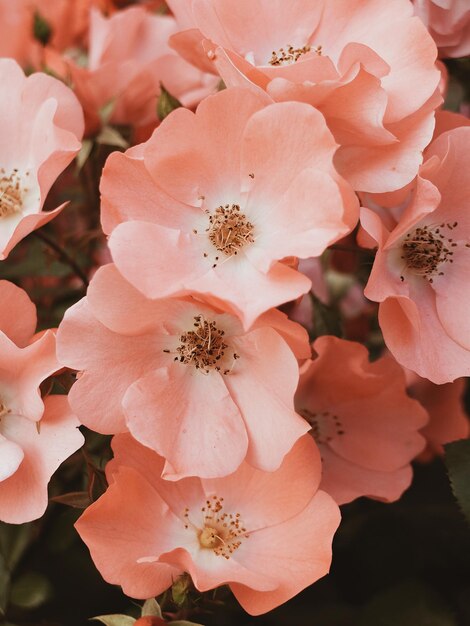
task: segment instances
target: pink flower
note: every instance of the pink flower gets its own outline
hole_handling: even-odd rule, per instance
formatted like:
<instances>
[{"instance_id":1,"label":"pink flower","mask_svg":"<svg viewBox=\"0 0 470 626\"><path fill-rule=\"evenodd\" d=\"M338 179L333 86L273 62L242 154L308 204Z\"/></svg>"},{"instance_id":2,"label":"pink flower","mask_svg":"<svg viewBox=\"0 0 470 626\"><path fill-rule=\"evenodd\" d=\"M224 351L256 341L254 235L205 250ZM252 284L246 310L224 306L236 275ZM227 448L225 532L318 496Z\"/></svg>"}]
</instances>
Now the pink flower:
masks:
<instances>
[{"instance_id":1,"label":"pink flower","mask_svg":"<svg viewBox=\"0 0 470 626\"><path fill-rule=\"evenodd\" d=\"M340 146L335 161L339 171L357 190L379 192L390 191L402 187L414 178L422 159L422 151L431 139L434 120L433 112L441 100L438 89L441 74L435 66L437 51L432 39L419 19L413 16L413 8L408 0L300 0L292 3L280 0L167 0L184 30L171 38L171 44L183 57L208 71L218 72L228 86L248 86L257 91L265 91L276 101L299 101L309 103L321 111Z\"/></svg>"},{"instance_id":2,"label":"pink flower","mask_svg":"<svg viewBox=\"0 0 470 626\"><path fill-rule=\"evenodd\" d=\"M58 331L58 351L60 363L83 372L69 394L70 404L83 424L101 433L120 433L129 429L134 437L166 458L164 474L172 479L190 475L209 477L222 476L234 471L245 458L256 467L270 471L275 470L297 439L308 431L309 425L294 412L293 399L299 376L297 361L288 343L301 359L310 354L306 332L277 310L265 313L249 333L244 331L238 319L222 310L191 298L148 300L124 280L112 264L99 269L93 278L87 296L67 311Z\"/></svg>"},{"instance_id":3,"label":"pink flower","mask_svg":"<svg viewBox=\"0 0 470 626\"><path fill-rule=\"evenodd\" d=\"M388 501L397 500L411 483L412 473L410 462L425 447L425 441L418 431L427 423L428 415L421 405L407 395L405 377L401 367L390 357L384 357L372 363L368 359L367 351L362 345L328 336L323 336L316 340L313 347L318 356L303 367L295 402L298 412L310 422L313 436L320 450L323 463L322 489L330 493L340 505L362 496Z\"/></svg>"},{"instance_id":4,"label":"pink flower","mask_svg":"<svg viewBox=\"0 0 470 626\"><path fill-rule=\"evenodd\" d=\"M434 39L442 57L463 57L470 54L470 6L467 0L413 0L416 14L421 18Z\"/></svg>"},{"instance_id":5,"label":"pink flower","mask_svg":"<svg viewBox=\"0 0 470 626\"><path fill-rule=\"evenodd\" d=\"M65 50L74 46L79 46L84 43L88 30L90 8L98 1L96 0L57 0L28 0L31 12L36 12L40 18L44 20L50 28L51 34L47 43L56 49L61 50Z\"/></svg>"},{"instance_id":6,"label":"pink flower","mask_svg":"<svg viewBox=\"0 0 470 626\"><path fill-rule=\"evenodd\" d=\"M10 523L24 523L40 517L45 511L47 504L47 485L53 473L62 462L82 445L83 437L77 429L78 421L71 413L65 396L49 396L43 403L39 388L43 381L60 368L55 355L55 336L51 330L34 336L36 324L36 310L25 292L7 281L0 281L0 520Z\"/></svg>"},{"instance_id":7,"label":"pink flower","mask_svg":"<svg viewBox=\"0 0 470 626\"><path fill-rule=\"evenodd\" d=\"M462 168L469 156L470 127L460 127L441 134L426 151L426 160L399 216L397 226L386 225L375 211L365 208L361 212L362 227L379 247L365 293L368 298L380 303L379 320L386 344L400 364L437 384L445 383L470 374L470 317L466 306L470 298L468 275L470 260L470 222L468 218L468 205L470 201L470 185L462 174Z\"/></svg>"},{"instance_id":8,"label":"pink flower","mask_svg":"<svg viewBox=\"0 0 470 626\"><path fill-rule=\"evenodd\" d=\"M65 205L47 213L42 211L46 195L57 177L73 159L78 152L83 131L83 115L79 104L71 90L55 79L44 74L33 74L26 78L19 66L12 59L0 59L0 80L2 87L0 98L0 258L5 259L13 247L28 234L53 219Z\"/></svg>"},{"instance_id":9,"label":"pink flower","mask_svg":"<svg viewBox=\"0 0 470 626\"><path fill-rule=\"evenodd\" d=\"M85 512L76 524L77 530L88 546L96 565L107 582L121 585L128 596L145 599L163 592L184 570L190 574L196 587L202 592L228 583L245 610L254 615L269 611L292 597L327 573L331 562L331 541L340 519L339 509L327 494L317 490L321 475L320 458L311 438L305 437L298 442L277 471L267 474L244 463L233 475L217 479L186 478L176 483L159 479L165 461L134 441L129 435L118 435L114 440L115 459L108 465L107 474L111 483L107 492Z\"/></svg>"},{"instance_id":10,"label":"pink flower","mask_svg":"<svg viewBox=\"0 0 470 626\"><path fill-rule=\"evenodd\" d=\"M204 100L195 114L179 108L167 118L147 143L131 149L125 154L114 153L107 162L102 181L102 222L105 233L111 233L110 246L114 261L122 274L149 298L158 298L195 292L227 301L248 328L263 311L296 298L310 289L310 280L281 261L290 256L305 258L320 255L328 245L350 231L356 223L357 199L345 181L336 174L332 161L337 146L321 115L311 107L300 103L266 104L266 97L241 89L230 89Z\"/></svg>"},{"instance_id":11,"label":"pink flower","mask_svg":"<svg viewBox=\"0 0 470 626\"><path fill-rule=\"evenodd\" d=\"M154 15L140 6L119 11L110 17L105 17L96 9L91 9L88 54L82 54L75 60L71 54L62 57L50 49L46 56L46 63L71 83L84 108L87 122L87 133L96 131L101 125L101 116L105 108L109 108L108 121L113 124L143 127L157 124L157 103L161 82L168 91L186 106L193 106L215 89L218 81L196 69L175 54L168 46L168 39L177 29L174 18L168 15Z\"/></svg>"},{"instance_id":12,"label":"pink flower","mask_svg":"<svg viewBox=\"0 0 470 626\"><path fill-rule=\"evenodd\" d=\"M408 381L410 395L415 398L422 404L429 414L429 422L421 431L427 442L427 449L417 458L426 462L435 456L444 454L443 445L460 439L466 439L470 434L470 422L464 408L464 396L466 385L465 379L459 379L452 383L436 385L407 370L406 374Z\"/></svg>"},{"instance_id":13,"label":"pink flower","mask_svg":"<svg viewBox=\"0 0 470 626\"><path fill-rule=\"evenodd\" d=\"M37 52L39 47L33 36L33 14L30 9L28 0L15 0L15 3L10 0L0 0L0 57L12 57L23 66L26 66Z\"/></svg>"}]
</instances>

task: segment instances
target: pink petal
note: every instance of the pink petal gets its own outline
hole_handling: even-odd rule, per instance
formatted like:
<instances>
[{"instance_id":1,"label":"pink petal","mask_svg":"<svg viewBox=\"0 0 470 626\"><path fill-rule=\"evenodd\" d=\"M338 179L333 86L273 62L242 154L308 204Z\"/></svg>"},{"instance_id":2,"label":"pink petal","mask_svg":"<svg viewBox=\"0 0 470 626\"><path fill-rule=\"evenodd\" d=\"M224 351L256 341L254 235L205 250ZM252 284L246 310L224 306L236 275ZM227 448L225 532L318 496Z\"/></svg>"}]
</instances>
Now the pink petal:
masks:
<instances>
[{"instance_id":1,"label":"pink petal","mask_svg":"<svg viewBox=\"0 0 470 626\"><path fill-rule=\"evenodd\" d=\"M168 549L182 534L183 524L177 520L151 485L133 469L121 468L116 481L112 483L104 495L87 509L74 526L90 550L93 561L103 577L108 583L121 585L127 595L134 598L145 599L159 594L171 586L172 582L182 573L181 569L161 563L143 560Z\"/></svg>"},{"instance_id":2,"label":"pink petal","mask_svg":"<svg viewBox=\"0 0 470 626\"><path fill-rule=\"evenodd\" d=\"M0 519L8 523L18 524L28 522L41 517L46 509L48 501L47 486L52 475L62 462L83 445L84 438L77 428L78 422L69 407L66 396L49 396L45 401L45 411L38 430L37 425L24 418L14 415L2 417L2 431L9 440L20 445L24 452L24 459L16 472L9 478L0 483Z\"/></svg>"},{"instance_id":3,"label":"pink petal","mask_svg":"<svg viewBox=\"0 0 470 626\"><path fill-rule=\"evenodd\" d=\"M328 573L332 559L331 541L340 521L340 513L331 496L320 490L312 499L308 506L298 515L286 522L252 533L233 557L254 570L261 576L267 572L278 581L278 587L272 591L263 593L234 582L230 586L238 601L249 614L256 615L269 611L290 599L305 588Z\"/></svg>"},{"instance_id":4,"label":"pink petal","mask_svg":"<svg viewBox=\"0 0 470 626\"><path fill-rule=\"evenodd\" d=\"M167 459L171 469L165 471L165 477L173 479L194 475L208 477L223 476L235 471L245 457L247 448L247 434L239 411L226 388L223 377L216 372L206 375L180 363L176 363L152 372L131 385L124 397L123 402L129 430L137 440L153 449Z\"/></svg>"},{"instance_id":5,"label":"pink petal","mask_svg":"<svg viewBox=\"0 0 470 626\"><path fill-rule=\"evenodd\" d=\"M285 342L276 332L268 328L259 328L242 337L232 339L232 343L242 357L237 362L231 374L225 378L225 382L244 419L249 438L247 461L256 467L268 471L274 471L279 467L285 455L299 438L309 430L309 424L294 412L293 405L293 398L299 377L297 361Z\"/></svg>"}]
</instances>

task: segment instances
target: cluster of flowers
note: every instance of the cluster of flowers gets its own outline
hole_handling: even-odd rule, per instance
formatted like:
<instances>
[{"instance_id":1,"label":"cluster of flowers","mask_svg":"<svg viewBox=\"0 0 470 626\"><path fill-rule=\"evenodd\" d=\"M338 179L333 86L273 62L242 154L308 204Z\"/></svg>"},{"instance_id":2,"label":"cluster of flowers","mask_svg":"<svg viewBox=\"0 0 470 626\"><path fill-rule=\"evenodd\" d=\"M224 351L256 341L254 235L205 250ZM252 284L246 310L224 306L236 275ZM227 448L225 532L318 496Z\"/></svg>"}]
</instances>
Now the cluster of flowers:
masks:
<instances>
[{"instance_id":1,"label":"cluster of flowers","mask_svg":"<svg viewBox=\"0 0 470 626\"><path fill-rule=\"evenodd\" d=\"M101 221L113 261L96 270L85 297L68 310L58 330L35 334L35 312L26 294L9 282L0 282L0 451L0 519L14 524L40 517L47 505L47 483L56 467L83 443L77 424L113 436L114 457L105 468L110 488L82 516L76 525L103 577L135 598L146 599L162 593L185 571L201 592L227 583L248 613L261 614L282 603L329 572L332 539L340 521L339 506L363 495L388 502L398 499L412 481L411 460L440 452L445 442L468 435L468 422L460 404L464 376L470 375L470 320L466 308L470 286L470 183L461 170L470 154L470 121L440 110L446 80L436 64L437 46L409 0L167 0L172 15L155 12L158 2L116 11L111 2L52 2L27 0L3 7L1 29L26 29L24 38L0 36L0 53L17 58L0 60L0 247L3 259L22 238L56 216L64 207L47 212L41 210L51 185L78 153L83 135L92 136L106 125L127 125L142 143L109 156L101 180ZM303 268L356 229L359 245L378 249L364 295L379 305L379 322L389 352L371 363L365 346L325 334L311 345L306 329L275 307L299 300L313 288ZM416 11L425 17L444 54L469 52L470 10L417 0ZM43 382L64 367L80 372L68 396L45 395ZM157 125L156 112L163 86L183 104ZM33 21L53 27L42 45L31 36ZM57 76L36 72L26 78L17 61Z\"/></svg>"}]
</instances>

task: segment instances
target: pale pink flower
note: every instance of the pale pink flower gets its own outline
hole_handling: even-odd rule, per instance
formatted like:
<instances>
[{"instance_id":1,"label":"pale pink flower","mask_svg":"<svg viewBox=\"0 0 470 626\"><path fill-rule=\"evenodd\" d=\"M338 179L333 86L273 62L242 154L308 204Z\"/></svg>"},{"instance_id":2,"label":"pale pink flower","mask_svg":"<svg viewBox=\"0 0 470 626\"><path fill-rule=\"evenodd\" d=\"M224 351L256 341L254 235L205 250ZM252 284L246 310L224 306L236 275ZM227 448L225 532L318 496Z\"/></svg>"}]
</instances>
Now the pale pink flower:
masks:
<instances>
[{"instance_id":1,"label":"pale pink flower","mask_svg":"<svg viewBox=\"0 0 470 626\"><path fill-rule=\"evenodd\" d=\"M410 463L425 446L425 439L418 433L428 420L427 413L417 401L410 398L406 392L406 381L402 368L390 357L383 357L373 363L369 363L367 349L360 344L322 335L312 346L318 357L303 365L295 403L298 412L309 421L312 427L311 433L320 449L323 463L322 488L333 496L340 505L362 496L388 501L397 500L411 483L412 471Z\"/></svg>"},{"instance_id":2,"label":"pale pink flower","mask_svg":"<svg viewBox=\"0 0 470 626\"><path fill-rule=\"evenodd\" d=\"M43 381L60 368L56 357L54 332L48 331L35 336L36 318L35 307L24 291L6 281L0 281L0 520L9 523L24 523L40 517L45 511L47 504L47 485L53 473L62 462L82 445L83 437L77 429L78 422L71 412L65 396L50 396L43 402L39 387Z\"/></svg>"},{"instance_id":3,"label":"pale pink flower","mask_svg":"<svg viewBox=\"0 0 470 626\"><path fill-rule=\"evenodd\" d=\"M248 86L257 91L265 91L276 101L299 101L309 103L321 111L340 146L335 161L340 173L358 190L377 192L389 191L402 187L414 178L422 159L422 151L432 136L435 109L441 101L438 88L441 75L435 65L437 48L419 18L413 16L413 7L408 0L300 0L289 2L282 0L167 0L184 30L171 38L171 45L185 58L208 71L218 72L228 86Z\"/></svg>"},{"instance_id":4,"label":"pale pink flower","mask_svg":"<svg viewBox=\"0 0 470 626\"><path fill-rule=\"evenodd\" d=\"M234 473L224 478L214 479L187 478L175 483L159 479L165 460L132 440L129 435L118 435L114 440L115 459L108 465L107 472L110 484L107 492L85 512L76 524L77 530L88 546L96 566L108 582L121 585L128 596L144 599L159 594L169 587L181 572L189 572L197 589L203 592L227 583L244 609L254 616L266 612L283 603L326 574L331 563L331 542L340 520L339 509L330 496L318 489L321 473L319 453L310 437L303 437L287 455L278 471L268 473L257 470L245 463Z\"/></svg>"},{"instance_id":5,"label":"pale pink flower","mask_svg":"<svg viewBox=\"0 0 470 626\"><path fill-rule=\"evenodd\" d=\"M43 212L42 209L47 193L57 177L73 159L79 150L83 129L83 116L81 108L73 92L59 81L45 74L37 73L26 77L16 62L10 59L0 59L0 259L5 259L13 247L28 234L53 219L63 208L65 204L50 212Z\"/></svg>"},{"instance_id":6,"label":"pale pink flower","mask_svg":"<svg viewBox=\"0 0 470 626\"><path fill-rule=\"evenodd\" d=\"M355 226L358 203L353 191L335 171L332 161L337 146L320 113L308 105L297 103L267 104L266 96L241 89L228 89L203 101L195 113L182 109L175 110L155 132L149 141L122 154L114 153L108 160L102 180L102 224L106 233L111 233L110 246L114 262L125 277L150 298L199 293L228 301L248 328L263 311L296 298L310 289L311 280L282 261L287 257L307 258L321 255L328 245L348 233Z\"/></svg>"},{"instance_id":7,"label":"pale pink flower","mask_svg":"<svg viewBox=\"0 0 470 626\"><path fill-rule=\"evenodd\" d=\"M72 52L61 56L52 50L47 50L45 63L71 83L84 108L87 122L87 133L96 131L101 125L103 115L110 124L141 127L158 124L157 111L157 101L161 91L161 84L185 106L194 106L204 97L216 89L217 79L196 69L177 55L168 47L168 39L177 29L174 18L168 15L153 14L141 7L132 7L118 12L109 17L103 16L98 9L91 9L88 53Z\"/></svg>"},{"instance_id":8,"label":"pale pink flower","mask_svg":"<svg viewBox=\"0 0 470 626\"><path fill-rule=\"evenodd\" d=\"M69 394L70 403L82 423L101 433L119 433L129 429L134 437L166 458L164 475L173 478L190 475L209 477L225 475L235 470L245 458L257 467L270 471L277 468L296 440L309 429L308 424L294 412L293 399L299 376L298 363L288 343L301 359L310 355L307 333L277 310L267 312L248 333L244 331L238 318L208 304L191 298L149 300L124 280L112 264L99 269L94 276L86 297L67 311L58 331L58 353L61 364L83 372Z\"/></svg>"},{"instance_id":9,"label":"pale pink flower","mask_svg":"<svg viewBox=\"0 0 470 626\"><path fill-rule=\"evenodd\" d=\"M470 54L470 5L468 0L413 0L416 15L420 17L428 29L439 49L441 57L463 57Z\"/></svg>"},{"instance_id":10,"label":"pale pink flower","mask_svg":"<svg viewBox=\"0 0 470 626\"><path fill-rule=\"evenodd\" d=\"M386 224L377 212L363 207L361 214L362 227L379 247L365 293L368 298L380 303L379 320L386 344L400 364L437 384L445 383L470 374L470 318L467 305L470 298L468 274L470 263L470 221L468 215L468 207L470 200L470 184L462 169L469 156L470 127L459 127L441 134L426 151L424 164L416 181L410 189L396 225Z\"/></svg>"}]
</instances>

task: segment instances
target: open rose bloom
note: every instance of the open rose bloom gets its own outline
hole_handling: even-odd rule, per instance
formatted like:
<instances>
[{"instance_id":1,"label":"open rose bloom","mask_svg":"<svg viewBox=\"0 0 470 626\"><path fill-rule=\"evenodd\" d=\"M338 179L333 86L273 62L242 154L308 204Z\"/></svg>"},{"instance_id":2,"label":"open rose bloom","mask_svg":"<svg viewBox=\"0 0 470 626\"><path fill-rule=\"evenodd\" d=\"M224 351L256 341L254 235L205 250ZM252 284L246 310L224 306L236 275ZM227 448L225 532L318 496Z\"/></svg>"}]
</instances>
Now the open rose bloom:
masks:
<instances>
[{"instance_id":1,"label":"open rose bloom","mask_svg":"<svg viewBox=\"0 0 470 626\"><path fill-rule=\"evenodd\" d=\"M421 405L407 395L404 372L392 358L384 357L370 364L365 348L359 344L324 336L318 339L312 347L318 356L304 365L295 403L300 414L308 420L312 428L311 433L321 452L323 464L322 487L341 505L363 495L389 501L398 499L411 482L412 475L410 462L424 449L425 441L418 431L428 423L428 415Z\"/></svg>"},{"instance_id":2,"label":"open rose bloom","mask_svg":"<svg viewBox=\"0 0 470 626\"><path fill-rule=\"evenodd\" d=\"M100 126L104 114L112 124L144 127L157 125L157 102L162 85L186 106L193 106L217 87L217 79L193 67L172 51L168 45L168 38L178 30L175 21L171 16L154 14L141 7L132 7L106 18L97 8L91 8L87 50L70 49L62 55L53 48L46 50L45 64L72 84L84 108L87 125L87 133L95 132ZM111 113L102 112L109 109Z\"/></svg>"},{"instance_id":3,"label":"open rose bloom","mask_svg":"<svg viewBox=\"0 0 470 626\"><path fill-rule=\"evenodd\" d=\"M141 442L165 457L164 474L170 478L192 475L218 477L233 472L245 458L257 467L270 471L275 470L297 439L309 430L309 424L294 412L293 399L299 376L297 360L293 350L303 359L310 355L306 332L278 311L272 311L261 317L255 327L245 333L239 320L232 315L192 298L148 300L123 279L112 264L99 269L91 284L87 297L69 310L59 329L58 352L61 363L83 372L70 392L70 402L82 423L101 433L119 433L128 430Z\"/></svg>"},{"instance_id":4,"label":"open rose bloom","mask_svg":"<svg viewBox=\"0 0 470 626\"><path fill-rule=\"evenodd\" d=\"M0 281L0 513L0 520L15 524L27 522L42 517L47 505L47 485L56 468L83 444L83 437L77 429L78 421L70 410L66 396L50 396L43 401L39 389L40 384L60 368L55 351L55 336L51 330L35 335L36 313L34 306L24 291L6 281Z\"/></svg>"},{"instance_id":5,"label":"open rose bloom","mask_svg":"<svg viewBox=\"0 0 470 626\"><path fill-rule=\"evenodd\" d=\"M298 103L269 104L265 96L241 89L231 89L206 99L194 114L184 109L175 110L155 132L148 142L109 159L102 180L102 221L105 232L111 233L110 247L116 267L129 281L150 298L197 293L227 302L248 328L265 310L296 298L310 289L311 281L284 261L288 257L306 258L320 255L328 245L349 232L357 220L357 200L351 189L333 168L333 158L337 146L320 113L307 105Z\"/></svg>"},{"instance_id":6,"label":"open rose bloom","mask_svg":"<svg viewBox=\"0 0 470 626\"><path fill-rule=\"evenodd\" d=\"M169 0L169 4L180 22L182 31L171 38L171 44L182 56L200 67L217 72L228 86L248 86L257 91L265 91L276 101L298 101L307 103L321 111L341 148L335 157L339 171L358 190L380 192L390 191L406 185L415 175L421 160L421 153L433 134L433 111L441 100L437 89L441 75L435 66L437 51L432 39L419 19L414 16L409 0L302 0L291 2L279 0Z\"/></svg>"},{"instance_id":7,"label":"open rose bloom","mask_svg":"<svg viewBox=\"0 0 470 626\"><path fill-rule=\"evenodd\" d=\"M340 519L339 510L330 496L318 489L321 473L319 453L310 437L303 437L291 450L278 470L270 473L257 470L245 463L234 473L223 478L208 480L190 477L174 483L159 478L165 462L158 455L134 442L130 435L118 435L113 442L115 458L107 467L109 490L78 520L77 529L89 548L96 565L109 582L121 585L129 596L143 599L162 593L183 572L189 572L196 587L201 592L228 583L237 599L250 614L257 615L276 607L328 572L331 559L331 541Z\"/></svg>"},{"instance_id":8,"label":"open rose bloom","mask_svg":"<svg viewBox=\"0 0 470 626\"><path fill-rule=\"evenodd\" d=\"M470 190L467 180L461 178L456 163L463 162L468 158L470 129L464 126L441 134L426 151L426 158L396 226L390 232L377 213L367 208L362 209L361 219L362 227L379 247L372 271L365 293L368 298L380 302L379 319L387 346L395 357L402 365L437 384L445 383L470 374L470 319L467 308L468 274L470 263L470 223L468 209Z\"/></svg>"},{"instance_id":9,"label":"open rose bloom","mask_svg":"<svg viewBox=\"0 0 470 626\"><path fill-rule=\"evenodd\" d=\"M470 54L470 6L467 0L413 0L415 12L424 22L439 48L442 57L464 57Z\"/></svg>"},{"instance_id":10,"label":"open rose bloom","mask_svg":"<svg viewBox=\"0 0 470 626\"><path fill-rule=\"evenodd\" d=\"M52 211L44 212L42 208L47 194L54 181L78 153L83 132L83 115L77 99L70 89L57 80L44 74L36 74L26 77L18 65L11 59L0 59L0 135L0 259L5 259L14 246L29 233L50 221L63 209L65 204Z\"/></svg>"}]
</instances>

